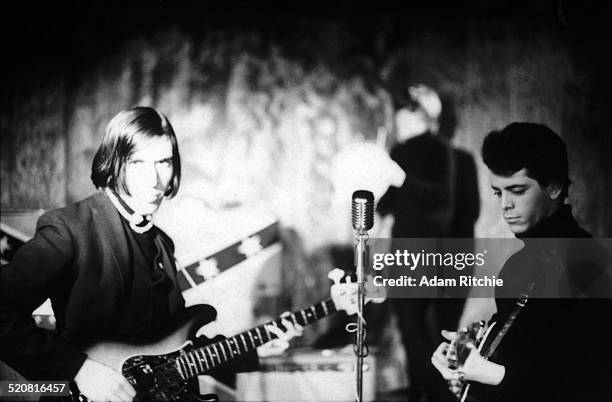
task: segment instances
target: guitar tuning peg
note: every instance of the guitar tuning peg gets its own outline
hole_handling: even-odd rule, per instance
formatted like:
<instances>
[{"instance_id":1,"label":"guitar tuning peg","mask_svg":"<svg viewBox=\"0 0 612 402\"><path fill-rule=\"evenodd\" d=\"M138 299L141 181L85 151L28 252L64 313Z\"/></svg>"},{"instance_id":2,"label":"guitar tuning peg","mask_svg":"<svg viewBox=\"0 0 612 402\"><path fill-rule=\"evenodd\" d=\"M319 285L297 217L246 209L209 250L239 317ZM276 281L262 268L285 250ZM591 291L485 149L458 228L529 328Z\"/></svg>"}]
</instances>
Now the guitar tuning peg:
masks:
<instances>
[{"instance_id":1,"label":"guitar tuning peg","mask_svg":"<svg viewBox=\"0 0 612 402\"><path fill-rule=\"evenodd\" d=\"M335 268L328 273L328 278L334 282L334 284L339 284L341 279L343 278L345 274L344 270L343 270L339 268Z\"/></svg>"}]
</instances>

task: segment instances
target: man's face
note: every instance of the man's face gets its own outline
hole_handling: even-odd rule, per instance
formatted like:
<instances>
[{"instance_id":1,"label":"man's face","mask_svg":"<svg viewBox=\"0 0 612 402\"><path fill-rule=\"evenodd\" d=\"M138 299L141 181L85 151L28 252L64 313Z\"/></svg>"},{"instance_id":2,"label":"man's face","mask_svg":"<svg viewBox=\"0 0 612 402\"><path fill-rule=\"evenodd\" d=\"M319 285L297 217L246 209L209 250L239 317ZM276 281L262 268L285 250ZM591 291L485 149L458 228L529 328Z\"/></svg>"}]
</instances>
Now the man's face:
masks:
<instances>
[{"instance_id":1,"label":"man's face","mask_svg":"<svg viewBox=\"0 0 612 402\"><path fill-rule=\"evenodd\" d=\"M148 138L137 135L134 139L134 152L125 165L125 182L130 195L121 193L122 197L135 212L142 215L148 215L154 213L159 207L173 177L172 150L172 143L168 137L158 137Z\"/></svg>"},{"instance_id":2,"label":"man's face","mask_svg":"<svg viewBox=\"0 0 612 402\"><path fill-rule=\"evenodd\" d=\"M503 217L508 224L512 232L516 234L520 234L530 229L543 219L551 215L554 211L555 201L559 196L559 192L554 190L544 189L540 185L535 179L527 176L525 167L510 176L499 176L489 171L491 187L500 204Z\"/></svg>"},{"instance_id":3,"label":"man's face","mask_svg":"<svg viewBox=\"0 0 612 402\"><path fill-rule=\"evenodd\" d=\"M426 117L422 111L412 111L404 108L396 112L395 119L397 134L397 138L399 142L405 141L415 136L425 133L428 129L428 125Z\"/></svg>"}]
</instances>

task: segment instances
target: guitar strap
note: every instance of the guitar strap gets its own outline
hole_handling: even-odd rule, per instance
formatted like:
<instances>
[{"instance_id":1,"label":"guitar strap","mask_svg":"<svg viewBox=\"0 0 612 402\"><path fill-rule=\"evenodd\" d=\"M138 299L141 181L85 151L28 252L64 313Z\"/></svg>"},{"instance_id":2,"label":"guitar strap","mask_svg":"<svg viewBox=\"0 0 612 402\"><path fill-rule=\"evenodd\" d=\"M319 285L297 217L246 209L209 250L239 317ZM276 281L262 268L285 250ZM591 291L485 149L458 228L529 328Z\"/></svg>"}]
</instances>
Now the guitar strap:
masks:
<instances>
[{"instance_id":1,"label":"guitar strap","mask_svg":"<svg viewBox=\"0 0 612 402\"><path fill-rule=\"evenodd\" d=\"M528 300L529 294L535 285L535 281L532 281L525 292L520 294L515 303L515 307L502 327L495 337L487 351L483 357L488 360L493 354L512 325L523 307L525 306Z\"/></svg>"},{"instance_id":2,"label":"guitar strap","mask_svg":"<svg viewBox=\"0 0 612 402\"><path fill-rule=\"evenodd\" d=\"M520 294L515 303L515 307L502 327L490 345L483 357L488 360L494 353L521 310L526 304L530 294L533 289L538 278L535 278L530 282L525 291ZM543 247L539 252L537 259L543 267L552 264L551 256Z\"/></svg>"},{"instance_id":3,"label":"guitar strap","mask_svg":"<svg viewBox=\"0 0 612 402\"><path fill-rule=\"evenodd\" d=\"M483 354L483 359L488 360L492 356L508 331L511 327L519 313L526 304L528 300L529 296L535 285L537 278L530 282L525 291L520 294L515 303L515 306L508 318L487 349L486 353ZM460 402L464 402L467 398L471 383L468 382L464 388L460 397ZM550 262L550 257L545 250L541 250L538 259L541 262Z\"/></svg>"}]
</instances>

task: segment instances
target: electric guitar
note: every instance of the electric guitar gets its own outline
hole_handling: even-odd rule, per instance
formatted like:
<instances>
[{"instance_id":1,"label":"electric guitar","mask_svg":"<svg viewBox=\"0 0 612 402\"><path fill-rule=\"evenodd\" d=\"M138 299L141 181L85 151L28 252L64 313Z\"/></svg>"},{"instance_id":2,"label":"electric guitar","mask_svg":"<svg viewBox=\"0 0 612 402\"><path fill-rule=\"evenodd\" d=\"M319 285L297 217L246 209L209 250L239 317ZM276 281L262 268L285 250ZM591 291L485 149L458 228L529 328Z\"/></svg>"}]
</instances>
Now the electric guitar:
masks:
<instances>
[{"instance_id":1,"label":"electric guitar","mask_svg":"<svg viewBox=\"0 0 612 402\"><path fill-rule=\"evenodd\" d=\"M487 360L489 353L484 352L490 347L490 343L489 337L496 323L494 322L487 328L484 321L479 321L471 324L465 328L457 332L457 336L449 345L446 355L448 359L450 368L455 369L463 367L473 347L476 347L480 354ZM472 398L470 392L471 383L464 383L462 388L456 396L459 402L468 402L478 400Z\"/></svg>"},{"instance_id":2,"label":"electric guitar","mask_svg":"<svg viewBox=\"0 0 612 402\"><path fill-rule=\"evenodd\" d=\"M493 323L484 331L485 324L483 320L471 325L464 330L459 331L458 335L455 340L451 343L447 352L447 356L450 356L449 362L449 366L456 369L462 367L474 346L478 345L478 351L483 358L487 361L496 351L498 346L529 299L529 294L533 289L536 281L532 281L528 285L525 292L521 293L515 302L515 307L506 319L504 323L496 333L495 337L491 340L489 336L496 323ZM486 400L491 398L484 395L468 398L468 394L470 389L471 384L462 381L462 389L457 396L460 402ZM482 386L479 393L484 393Z\"/></svg>"},{"instance_id":3,"label":"electric guitar","mask_svg":"<svg viewBox=\"0 0 612 402\"><path fill-rule=\"evenodd\" d=\"M94 345L85 351L89 358L105 364L121 373L137 391L135 401L144 402L197 401L201 402L215 400L202 398L194 392L190 381L199 375L204 374L276 338L274 334L266 330L265 326L272 325L284 329L280 319L286 319L295 324L306 326L339 310L352 314L356 313L356 297L357 287L350 283L346 284L339 283L340 277L345 274L342 270L333 270L329 276L335 282L332 288L332 298L258 326L229 338L222 339L201 347L194 347L192 340L199 329L216 318L216 311L212 306L199 305L188 308L186 316L177 326L171 329L155 343L143 345L114 342L105 342ZM79 392L75 384L71 384L71 401L87 401L86 397Z\"/></svg>"}]
</instances>

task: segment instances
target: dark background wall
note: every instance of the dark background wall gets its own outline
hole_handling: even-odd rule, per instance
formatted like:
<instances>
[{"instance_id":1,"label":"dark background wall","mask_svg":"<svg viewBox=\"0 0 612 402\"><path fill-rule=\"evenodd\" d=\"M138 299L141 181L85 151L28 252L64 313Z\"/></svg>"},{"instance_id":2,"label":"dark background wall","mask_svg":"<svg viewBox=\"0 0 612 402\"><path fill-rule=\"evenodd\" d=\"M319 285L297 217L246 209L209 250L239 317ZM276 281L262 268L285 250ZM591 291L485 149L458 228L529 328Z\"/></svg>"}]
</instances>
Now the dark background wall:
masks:
<instances>
[{"instance_id":1,"label":"dark background wall","mask_svg":"<svg viewBox=\"0 0 612 402\"><path fill-rule=\"evenodd\" d=\"M110 118L125 106L150 105L167 114L177 133L183 161L183 182L178 197L157 214L177 245L177 258L187 265L203 243L213 249L236 241L277 219L286 231L283 272L283 308L302 307L325 296L328 286L326 275L338 254L350 255L351 227L333 205L332 163L335 155L347 145L364 139L388 147L393 143L392 97L413 82L427 83L443 95L446 131L456 145L470 152L477 159L482 208L476 227L477 236L508 236L486 182L486 172L478 153L485 133L516 120L547 123L567 141L573 184L569 195L580 223L598 236L612 236L612 146L610 125L612 53L608 11L602 6L579 0L412 2L330 0L303 4L287 1L170 2L112 3L55 2L0 5L2 65L0 76L0 207L4 209L51 209L82 198L95 191L89 179L91 161Z\"/></svg>"},{"instance_id":2,"label":"dark background wall","mask_svg":"<svg viewBox=\"0 0 612 402\"><path fill-rule=\"evenodd\" d=\"M392 143L391 95L411 82L425 82L439 89L456 123L453 142L477 156L482 138L489 131L521 119L549 124L568 142L573 183L570 198L582 223L599 236L612 234L611 140L608 119L611 102L609 15L603 7L573 0L539 2L521 1L471 1L400 6L390 2L355 3L346 1L312 2L307 5L234 1L229 4L192 2L140 4L26 4L16 9L3 8L3 65L0 106L2 208L53 208L81 198L94 190L88 179L91 160L108 120L122 108L138 104L154 105L167 114L177 130L185 161L185 193L212 202L263 202L286 223L316 246L334 240L330 204L330 160L347 143L387 133L386 144ZM483 203L477 233L482 236L503 234L480 163L479 170ZM211 201L211 194L222 194Z\"/></svg>"}]
</instances>

